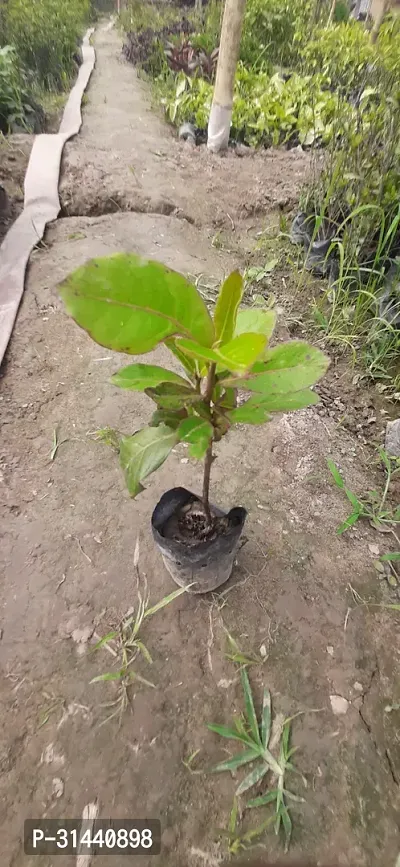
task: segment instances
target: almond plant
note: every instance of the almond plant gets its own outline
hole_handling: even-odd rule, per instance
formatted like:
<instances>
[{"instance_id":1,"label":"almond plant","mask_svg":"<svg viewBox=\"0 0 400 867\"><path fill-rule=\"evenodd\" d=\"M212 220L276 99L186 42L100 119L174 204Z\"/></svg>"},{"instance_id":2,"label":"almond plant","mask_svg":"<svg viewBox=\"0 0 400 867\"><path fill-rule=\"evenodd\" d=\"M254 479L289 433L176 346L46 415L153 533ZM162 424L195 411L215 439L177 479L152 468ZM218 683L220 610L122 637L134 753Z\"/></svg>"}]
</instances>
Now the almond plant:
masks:
<instances>
[{"instance_id":1,"label":"almond plant","mask_svg":"<svg viewBox=\"0 0 400 867\"><path fill-rule=\"evenodd\" d=\"M119 456L129 492L133 498L142 491L145 479L164 462L175 445L180 442L188 443L190 457L204 460L203 503L208 522L212 523L209 501L210 472L213 459L213 445L221 440L235 424L262 424L270 420L273 413L297 410L318 402L319 398L311 389L327 369L329 361L321 351L302 341L295 341L269 346L275 323L275 311L251 308L239 308L243 292L243 279L236 270L223 282L212 318L196 288L183 276L155 261L146 261L133 254L119 254L92 260L72 273L61 286L60 291L68 313L100 345L119 352L136 356L149 353L162 343L181 364L182 374L157 365L137 362L124 366L110 380L117 387L133 391L143 391L154 401L156 408L148 426L133 434L119 437ZM238 402L239 390L249 395L242 403Z\"/></svg>"}]
</instances>

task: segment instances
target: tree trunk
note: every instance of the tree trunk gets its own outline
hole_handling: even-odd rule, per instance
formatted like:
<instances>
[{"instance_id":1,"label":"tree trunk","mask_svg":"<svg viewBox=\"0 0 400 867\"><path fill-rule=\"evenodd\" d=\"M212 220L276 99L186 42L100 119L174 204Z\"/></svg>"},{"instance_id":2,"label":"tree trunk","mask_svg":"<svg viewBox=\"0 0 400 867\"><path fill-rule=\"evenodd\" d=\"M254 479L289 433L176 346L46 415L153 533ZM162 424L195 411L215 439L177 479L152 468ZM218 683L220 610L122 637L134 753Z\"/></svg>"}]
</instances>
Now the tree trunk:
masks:
<instances>
[{"instance_id":1,"label":"tree trunk","mask_svg":"<svg viewBox=\"0 0 400 867\"><path fill-rule=\"evenodd\" d=\"M232 113L234 83L237 63L239 55L241 34L246 0L226 0L222 24L220 46L213 99L208 126L208 148L213 152L225 151L228 147Z\"/></svg>"}]
</instances>

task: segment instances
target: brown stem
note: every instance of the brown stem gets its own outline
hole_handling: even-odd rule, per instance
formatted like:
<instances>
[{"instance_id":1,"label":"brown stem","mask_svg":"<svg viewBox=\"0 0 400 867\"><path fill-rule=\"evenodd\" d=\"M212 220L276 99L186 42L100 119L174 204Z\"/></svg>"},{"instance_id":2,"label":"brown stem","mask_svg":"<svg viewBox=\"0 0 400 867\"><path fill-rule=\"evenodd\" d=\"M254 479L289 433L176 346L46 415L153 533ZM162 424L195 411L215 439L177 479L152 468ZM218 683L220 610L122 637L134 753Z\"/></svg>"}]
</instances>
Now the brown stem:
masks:
<instances>
[{"instance_id":1,"label":"brown stem","mask_svg":"<svg viewBox=\"0 0 400 867\"><path fill-rule=\"evenodd\" d=\"M208 523L211 527L212 522L212 518L209 501L210 476L212 461L213 463L212 442L207 451L205 459L203 482L203 487L202 498L204 509Z\"/></svg>"},{"instance_id":2,"label":"brown stem","mask_svg":"<svg viewBox=\"0 0 400 867\"><path fill-rule=\"evenodd\" d=\"M212 440L207 450L205 460L203 482L203 488L202 499L207 521L210 527L212 524L212 518L209 501L210 475L213 458L212 448L213 440ZM215 384L216 364L211 364L208 373L205 392L204 395L204 401L210 409Z\"/></svg>"}]
</instances>

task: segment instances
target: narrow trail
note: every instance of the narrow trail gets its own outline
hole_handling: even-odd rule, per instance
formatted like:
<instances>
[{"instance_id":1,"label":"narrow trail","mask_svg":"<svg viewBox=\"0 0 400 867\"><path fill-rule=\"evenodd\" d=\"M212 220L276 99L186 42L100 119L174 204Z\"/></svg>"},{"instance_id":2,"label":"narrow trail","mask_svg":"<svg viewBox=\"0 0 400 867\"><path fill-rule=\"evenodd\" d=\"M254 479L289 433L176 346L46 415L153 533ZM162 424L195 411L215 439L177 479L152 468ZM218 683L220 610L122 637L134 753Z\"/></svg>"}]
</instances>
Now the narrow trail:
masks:
<instances>
[{"instance_id":1,"label":"narrow trail","mask_svg":"<svg viewBox=\"0 0 400 867\"><path fill-rule=\"evenodd\" d=\"M400 748L394 715L383 713L389 700L398 701L393 673L400 662L393 614L364 608L348 613L353 604L349 583L366 599L380 593L368 544L378 543L370 528L360 527L339 540L334 530L346 513L346 505L327 479L326 456L331 454L357 489L368 487L363 447L329 418L322 420L314 408L275 420L265 428L241 429L228 435L213 469L212 497L223 506L241 503L249 510L246 544L226 593L213 599L182 597L145 624L143 637L154 664L138 663L138 669L156 688L138 686L119 729L116 719L100 727L108 712L102 705L116 696L113 685L89 682L112 667L113 659L105 650L90 652L90 642L103 635L137 602L137 578L132 567L136 540L140 540L139 569L154 602L174 589L152 544L149 529L151 510L162 492L177 482L198 490L202 472L180 445L137 501L129 500L112 451L94 441L93 432L107 424L128 433L148 421L149 399L113 389L107 379L125 361L93 344L63 313L56 286L73 269L91 257L123 249L158 258L182 272L222 277L241 258L215 249L210 242L219 220L246 221L245 201L273 204L295 194L304 169L304 155L275 154L218 161L178 143L151 109L147 88L120 58L120 40L116 31L102 29L95 35L97 62L88 93L81 134L66 148L61 189L64 214L46 233L44 245L32 256L27 287L1 380L0 704L3 710L0 737L0 825L2 829L2 864L8 867L51 867L54 859L23 856L22 823L26 817L75 817L97 799L101 816L161 818L163 830L162 858L134 857L138 867L216 867L224 855L216 830L227 826L236 782L228 775L192 774L183 762L198 749L196 770L206 771L225 755L206 723L228 723L243 705L236 671L225 655L224 624L246 650L266 650L266 662L249 670L257 698L268 684L277 709L288 715L313 709L293 722L298 766L309 782L305 792L295 777L290 785L307 800L293 811L293 853L335 860L342 867L392 867L400 847L398 817ZM346 715L333 716L329 695L343 695L349 703ZM266 839L270 854L282 854L282 844L271 833ZM73 858L59 854L56 867L71 867ZM171 363L162 349L147 360ZM53 460L49 458L56 429L60 446ZM94 864L107 867L110 859L100 854ZM127 857L114 855L112 864L123 867Z\"/></svg>"}]
</instances>

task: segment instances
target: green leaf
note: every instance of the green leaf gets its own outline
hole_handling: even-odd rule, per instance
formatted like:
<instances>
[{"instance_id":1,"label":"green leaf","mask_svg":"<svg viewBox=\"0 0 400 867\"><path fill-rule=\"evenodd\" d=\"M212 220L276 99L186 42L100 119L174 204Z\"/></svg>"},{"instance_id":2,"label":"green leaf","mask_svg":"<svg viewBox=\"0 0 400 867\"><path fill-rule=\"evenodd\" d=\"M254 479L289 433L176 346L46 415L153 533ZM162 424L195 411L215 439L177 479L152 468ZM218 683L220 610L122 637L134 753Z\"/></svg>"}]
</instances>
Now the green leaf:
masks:
<instances>
[{"instance_id":1,"label":"green leaf","mask_svg":"<svg viewBox=\"0 0 400 867\"><path fill-rule=\"evenodd\" d=\"M327 459L328 467L331 473L336 484L340 489L344 489L345 486L344 481L336 465L331 459Z\"/></svg>"},{"instance_id":2,"label":"green leaf","mask_svg":"<svg viewBox=\"0 0 400 867\"><path fill-rule=\"evenodd\" d=\"M244 308L238 311L236 322L235 336L249 332L263 334L267 339L268 344L275 328L276 320L276 313L272 310L265 310L253 308Z\"/></svg>"},{"instance_id":3,"label":"green leaf","mask_svg":"<svg viewBox=\"0 0 400 867\"><path fill-rule=\"evenodd\" d=\"M236 796L239 796L255 785L260 782L269 770L269 766L261 764L249 773L239 785L236 791Z\"/></svg>"},{"instance_id":4,"label":"green leaf","mask_svg":"<svg viewBox=\"0 0 400 867\"><path fill-rule=\"evenodd\" d=\"M190 456L197 459L202 459L205 455L213 437L213 425L208 421L198 417L192 417L184 420L180 425L177 433L181 442L187 442L190 444L189 453Z\"/></svg>"},{"instance_id":5,"label":"green leaf","mask_svg":"<svg viewBox=\"0 0 400 867\"><path fill-rule=\"evenodd\" d=\"M215 338L213 324L205 304L196 289L181 275L154 261L147 261L133 254L120 253L111 256L92 260L72 273L60 286L60 293L69 314L97 343L110 349L130 354L139 354L149 352L160 342L176 335L181 335L200 342L203 346L211 346Z\"/></svg>"},{"instance_id":6,"label":"green leaf","mask_svg":"<svg viewBox=\"0 0 400 867\"><path fill-rule=\"evenodd\" d=\"M146 428L129 437L122 437L120 447L120 464L124 472L127 485L130 495L134 497L143 490L142 481L163 463L178 440L177 432L172 430L164 424L160 424L157 428Z\"/></svg>"},{"instance_id":7,"label":"green leaf","mask_svg":"<svg viewBox=\"0 0 400 867\"><path fill-rule=\"evenodd\" d=\"M381 562L387 562L387 561L391 562L400 561L400 552L393 552L382 555L380 558Z\"/></svg>"},{"instance_id":8,"label":"green leaf","mask_svg":"<svg viewBox=\"0 0 400 867\"><path fill-rule=\"evenodd\" d=\"M319 396L309 389L292 393L278 394L271 394L266 397L263 395L255 395L239 407L230 412L228 416L232 423L236 423L241 422L253 424L261 424L270 420L269 413L276 412L289 412L319 403Z\"/></svg>"},{"instance_id":9,"label":"green leaf","mask_svg":"<svg viewBox=\"0 0 400 867\"><path fill-rule=\"evenodd\" d=\"M186 354L200 360L221 365L230 371L236 373L243 373L250 369L256 360L262 353L265 348L266 342L265 335L248 333L237 336L231 341L216 349L210 349L195 342L187 339L179 338L177 344Z\"/></svg>"},{"instance_id":10,"label":"green leaf","mask_svg":"<svg viewBox=\"0 0 400 867\"><path fill-rule=\"evenodd\" d=\"M178 428L180 424L187 416L187 410L183 407L182 409L178 410L159 409L154 412L151 419L150 424L151 427L156 427L162 423L174 430Z\"/></svg>"},{"instance_id":11,"label":"green leaf","mask_svg":"<svg viewBox=\"0 0 400 867\"><path fill-rule=\"evenodd\" d=\"M253 742L248 738L246 734L240 733L234 729L225 726L214 724L207 724L207 728L212 731L225 738L237 740L247 744L247 745Z\"/></svg>"},{"instance_id":12,"label":"green leaf","mask_svg":"<svg viewBox=\"0 0 400 867\"><path fill-rule=\"evenodd\" d=\"M270 735L271 727L271 714L272 710L271 705L271 695L269 690L265 687L263 698L262 716L261 725L261 738L262 744L265 749L268 747Z\"/></svg>"},{"instance_id":13,"label":"green leaf","mask_svg":"<svg viewBox=\"0 0 400 867\"><path fill-rule=\"evenodd\" d=\"M347 488L345 488L345 493L352 506L354 507L355 511L361 512L363 508L362 503L361 503L353 492Z\"/></svg>"},{"instance_id":14,"label":"green leaf","mask_svg":"<svg viewBox=\"0 0 400 867\"><path fill-rule=\"evenodd\" d=\"M91 648L92 652L93 652L99 649L105 645L110 641L116 638L118 634L118 632L114 630L114 631L109 632L107 635L102 638Z\"/></svg>"},{"instance_id":15,"label":"green leaf","mask_svg":"<svg viewBox=\"0 0 400 867\"><path fill-rule=\"evenodd\" d=\"M215 309L214 316L214 323L216 339L216 345L224 344L231 340L234 335L237 311L243 294L243 281L239 272L235 271L224 281L220 290Z\"/></svg>"},{"instance_id":16,"label":"green leaf","mask_svg":"<svg viewBox=\"0 0 400 867\"><path fill-rule=\"evenodd\" d=\"M255 711L252 693L246 668L241 668L241 680L245 703L246 715L253 738L255 742L261 745L261 740L257 718Z\"/></svg>"},{"instance_id":17,"label":"green leaf","mask_svg":"<svg viewBox=\"0 0 400 867\"><path fill-rule=\"evenodd\" d=\"M337 534L340 535L356 523L360 516L360 511L355 511L337 528Z\"/></svg>"},{"instance_id":18,"label":"green leaf","mask_svg":"<svg viewBox=\"0 0 400 867\"><path fill-rule=\"evenodd\" d=\"M233 377L228 377L221 381L221 385L227 385L265 394L270 395L286 394L303 390L315 384L327 370L330 360L319 350L302 341L293 341L278 346L266 353L264 361L255 363L249 374L241 380Z\"/></svg>"},{"instance_id":19,"label":"green leaf","mask_svg":"<svg viewBox=\"0 0 400 867\"><path fill-rule=\"evenodd\" d=\"M280 814L284 830L285 836L285 854L289 848L292 831L292 822L288 811L284 803L282 803L280 809Z\"/></svg>"},{"instance_id":20,"label":"green leaf","mask_svg":"<svg viewBox=\"0 0 400 867\"><path fill-rule=\"evenodd\" d=\"M158 366L136 363L122 368L111 377L111 382L118 387L125 389L143 391L147 388L153 388L163 383L168 382L174 383L187 387L190 385L186 380L169 370Z\"/></svg>"},{"instance_id":21,"label":"green leaf","mask_svg":"<svg viewBox=\"0 0 400 867\"><path fill-rule=\"evenodd\" d=\"M168 605L173 601L184 593L187 592L188 588L193 585L189 585L185 587L177 589L166 596L153 606L145 610L143 617L143 619L149 617L153 615Z\"/></svg>"},{"instance_id":22,"label":"green leaf","mask_svg":"<svg viewBox=\"0 0 400 867\"><path fill-rule=\"evenodd\" d=\"M258 826L244 833L241 839L246 842L251 843L251 841L261 836L273 821L275 816L270 816Z\"/></svg>"},{"instance_id":23,"label":"green leaf","mask_svg":"<svg viewBox=\"0 0 400 867\"><path fill-rule=\"evenodd\" d=\"M179 361L188 375L192 378L195 378L198 372L198 368L195 360L185 355L176 345L176 340L172 338L164 341L165 344L170 351Z\"/></svg>"},{"instance_id":24,"label":"green leaf","mask_svg":"<svg viewBox=\"0 0 400 867\"><path fill-rule=\"evenodd\" d=\"M115 672L108 672L97 676L90 680L89 684L92 684L100 682L121 680L126 674L126 669L122 669Z\"/></svg>"},{"instance_id":25,"label":"green leaf","mask_svg":"<svg viewBox=\"0 0 400 867\"><path fill-rule=\"evenodd\" d=\"M199 391L195 391L190 384L184 385L177 384L173 382L164 382L154 388L146 388L145 392L157 405L160 409L173 410L179 410L189 405L202 401L202 396Z\"/></svg>"},{"instance_id":26,"label":"green leaf","mask_svg":"<svg viewBox=\"0 0 400 867\"><path fill-rule=\"evenodd\" d=\"M136 639L135 643L137 647L140 651L148 663L151 664L153 663L153 659L152 659L151 655L146 647L143 642L138 639Z\"/></svg>"},{"instance_id":27,"label":"green leaf","mask_svg":"<svg viewBox=\"0 0 400 867\"><path fill-rule=\"evenodd\" d=\"M234 797L231 812L230 814L228 830L232 836L235 832L237 823L238 815L238 802L236 797Z\"/></svg>"},{"instance_id":28,"label":"green leaf","mask_svg":"<svg viewBox=\"0 0 400 867\"><path fill-rule=\"evenodd\" d=\"M215 399L213 403L218 403L218 407L222 409L232 409L236 407L237 399L237 393L236 389L230 388L226 388L221 396L221 397Z\"/></svg>"},{"instance_id":29,"label":"green leaf","mask_svg":"<svg viewBox=\"0 0 400 867\"><path fill-rule=\"evenodd\" d=\"M250 401L247 401L242 405L229 412L226 414L232 424L241 423L257 425L258 424L263 424L271 420L271 416L264 407L261 402L252 406L249 406Z\"/></svg>"},{"instance_id":30,"label":"green leaf","mask_svg":"<svg viewBox=\"0 0 400 867\"><path fill-rule=\"evenodd\" d=\"M223 762L218 764L214 769L215 772L221 772L229 770L235 770L239 767L260 758L260 754L257 750L253 749L248 749L229 759Z\"/></svg>"},{"instance_id":31,"label":"green leaf","mask_svg":"<svg viewBox=\"0 0 400 867\"><path fill-rule=\"evenodd\" d=\"M264 795L258 797L249 801L246 805L247 808L257 808L261 806L264 806L276 800L278 794L278 790L272 790Z\"/></svg>"}]
</instances>

